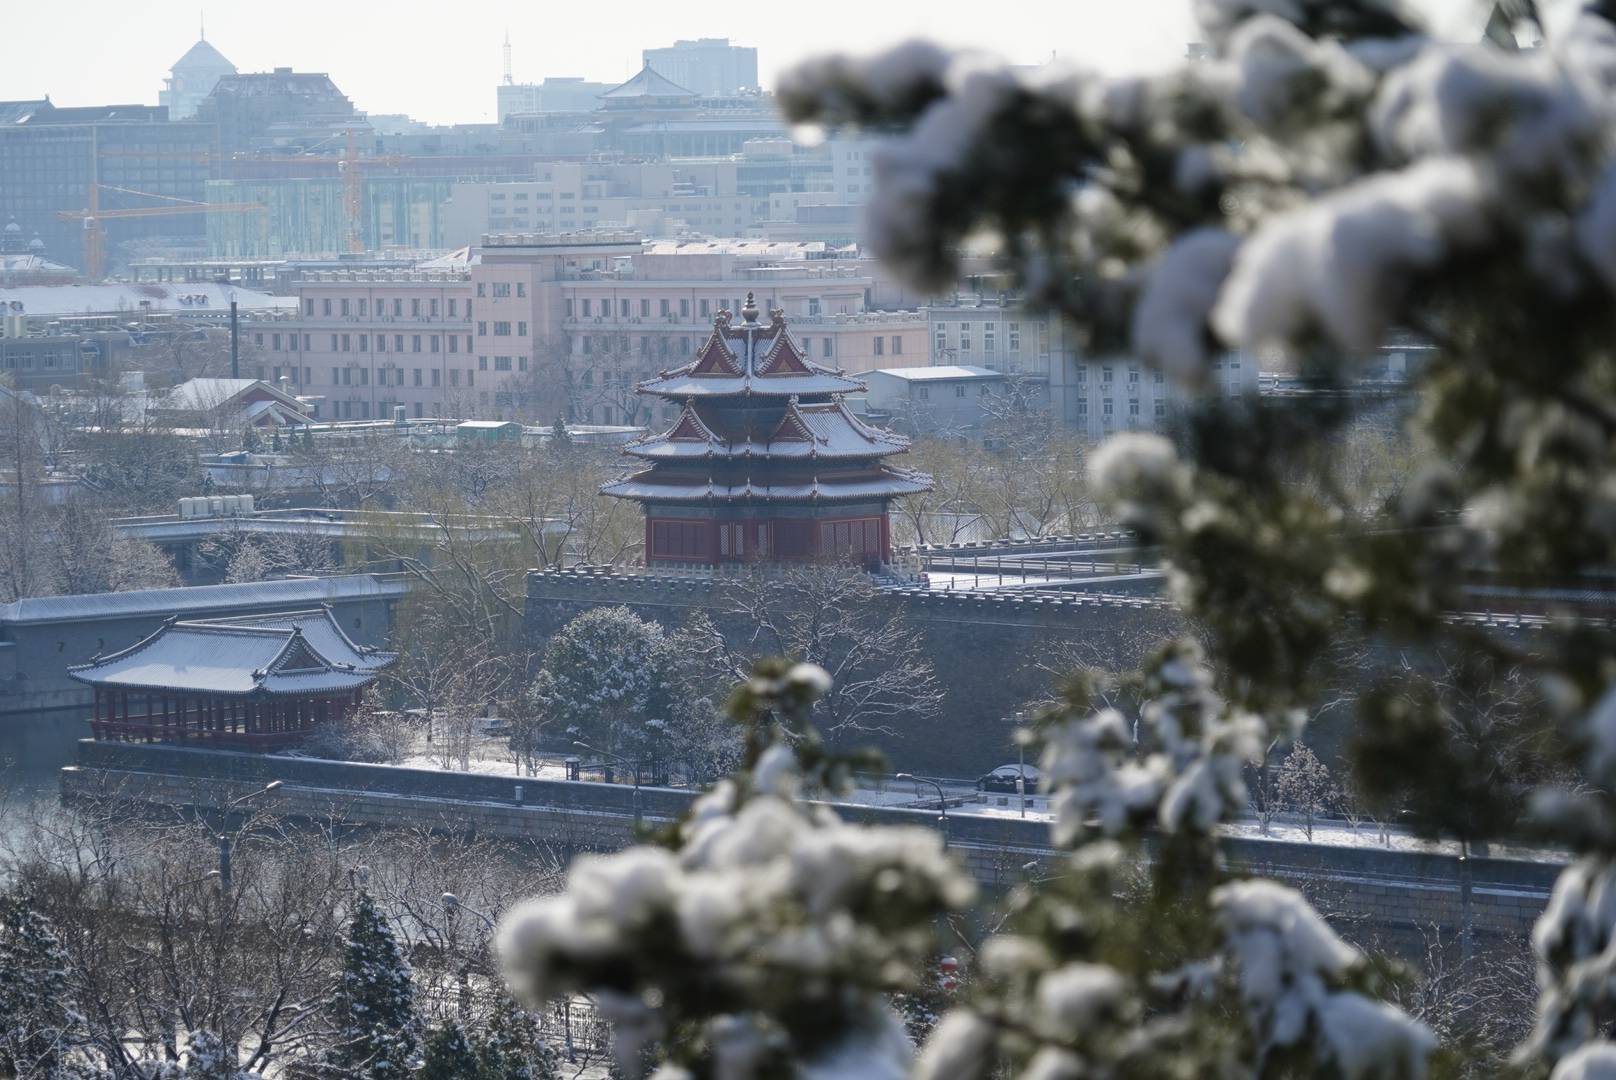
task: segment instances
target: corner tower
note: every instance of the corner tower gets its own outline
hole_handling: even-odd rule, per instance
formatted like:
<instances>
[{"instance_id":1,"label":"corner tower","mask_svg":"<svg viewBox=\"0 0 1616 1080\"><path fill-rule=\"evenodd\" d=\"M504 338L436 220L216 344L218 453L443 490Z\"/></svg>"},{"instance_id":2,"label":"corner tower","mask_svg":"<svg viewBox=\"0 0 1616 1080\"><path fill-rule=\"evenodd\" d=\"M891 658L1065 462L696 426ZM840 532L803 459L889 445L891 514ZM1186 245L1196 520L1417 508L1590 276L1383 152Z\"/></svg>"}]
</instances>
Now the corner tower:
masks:
<instances>
[{"instance_id":1,"label":"corner tower","mask_svg":"<svg viewBox=\"0 0 1616 1080\"><path fill-rule=\"evenodd\" d=\"M776 310L764 325L750 293L736 323L728 310L717 313L712 332L691 363L638 385L637 391L683 404L671 429L630 443L624 451L645 464L639 470L602 487L603 493L640 502L646 514L645 548L647 565L691 564L712 565L759 560L843 559L873 566L888 560L890 549L889 506L894 498L930 489L931 477L884 461L908 449L906 438L867 425L848 410L842 395L865 388L859 381L810 362L788 333L783 312Z\"/></svg>"}]
</instances>

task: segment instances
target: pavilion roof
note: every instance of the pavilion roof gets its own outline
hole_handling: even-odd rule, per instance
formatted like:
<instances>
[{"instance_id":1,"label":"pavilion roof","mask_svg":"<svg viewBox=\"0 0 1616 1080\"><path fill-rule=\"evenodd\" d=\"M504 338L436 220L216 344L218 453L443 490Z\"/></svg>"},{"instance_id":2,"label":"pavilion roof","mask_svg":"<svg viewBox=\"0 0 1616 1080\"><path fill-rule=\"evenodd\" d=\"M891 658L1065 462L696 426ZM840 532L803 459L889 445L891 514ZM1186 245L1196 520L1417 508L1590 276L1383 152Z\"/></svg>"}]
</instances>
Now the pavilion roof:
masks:
<instances>
[{"instance_id":1,"label":"pavilion roof","mask_svg":"<svg viewBox=\"0 0 1616 1080\"><path fill-rule=\"evenodd\" d=\"M627 454L651 461L685 461L707 459L762 459L795 461L818 459L866 459L904 452L910 444L906 438L871 427L852 414L840 400L805 404L791 398L776 427L766 432L748 432L737 438L728 438L715 432L701 417L693 401L687 401L678 420L666 433L642 438L624 447Z\"/></svg>"},{"instance_id":2,"label":"pavilion roof","mask_svg":"<svg viewBox=\"0 0 1616 1080\"><path fill-rule=\"evenodd\" d=\"M741 397L755 395L778 397L821 397L867 389L861 381L812 362L789 335L783 311L774 311L768 324L757 322L758 311L749 292L738 324L727 310L718 312L713 330L693 361L639 384L638 391L672 399Z\"/></svg>"},{"instance_id":3,"label":"pavilion roof","mask_svg":"<svg viewBox=\"0 0 1616 1080\"><path fill-rule=\"evenodd\" d=\"M930 490L932 479L925 474L905 469L882 467L853 476L841 477L828 476L771 483L765 478L751 478L738 483L730 483L711 477L704 480L671 476L652 468L603 485L603 494L649 501L693 502L754 500L768 502L840 502L892 498Z\"/></svg>"},{"instance_id":4,"label":"pavilion roof","mask_svg":"<svg viewBox=\"0 0 1616 1080\"><path fill-rule=\"evenodd\" d=\"M395 656L356 646L339 627L327 609L214 620L171 621L127 649L69 668L70 677L96 687L212 696L307 695L350 692L369 685Z\"/></svg>"}]
</instances>

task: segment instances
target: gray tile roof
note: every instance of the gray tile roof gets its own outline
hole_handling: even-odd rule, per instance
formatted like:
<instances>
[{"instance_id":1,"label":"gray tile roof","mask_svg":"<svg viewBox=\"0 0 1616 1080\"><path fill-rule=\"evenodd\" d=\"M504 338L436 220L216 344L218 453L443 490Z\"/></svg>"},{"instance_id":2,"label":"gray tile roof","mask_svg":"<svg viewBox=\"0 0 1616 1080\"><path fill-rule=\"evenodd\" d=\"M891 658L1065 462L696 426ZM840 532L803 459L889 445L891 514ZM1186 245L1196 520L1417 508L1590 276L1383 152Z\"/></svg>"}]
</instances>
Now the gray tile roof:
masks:
<instances>
[{"instance_id":1,"label":"gray tile roof","mask_svg":"<svg viewBox=\"0 0 1616 1080\"><path fill-rule=\"evenodd\" d=\"M278 607L288 610L337 601L403 596L407 587L400 581L367 574L236 584L141 590L123 592L28 598L0 605L0 625L60 622L97 618L125 618L173 614L200 615L245 609Z\"/></svg>"},{"instance_id":2,"label":"gray tile roof","mask_svg":"<svg viewBox=\"0 0 1616 1080\"><path fill-rule=\"evenodd\" d=\"M97 687L160 691L170 693L232 696L340 693L360 689L374 681L381 668L394 661L393 654L360 651L336 625L328 609L290 612L241 619L165 623L157 632L128 648L68 669L71 678Z\"/></svg>"}]
</instances>

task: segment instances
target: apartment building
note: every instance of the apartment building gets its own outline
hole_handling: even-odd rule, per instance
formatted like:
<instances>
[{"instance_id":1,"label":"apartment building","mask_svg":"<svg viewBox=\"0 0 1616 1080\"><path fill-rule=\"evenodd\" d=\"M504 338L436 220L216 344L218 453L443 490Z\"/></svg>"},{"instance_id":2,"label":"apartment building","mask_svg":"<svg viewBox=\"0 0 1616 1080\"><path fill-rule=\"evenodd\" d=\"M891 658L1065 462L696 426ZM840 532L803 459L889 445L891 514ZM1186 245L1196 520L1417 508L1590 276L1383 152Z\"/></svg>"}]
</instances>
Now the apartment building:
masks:
<instances>
[{"instance_id":1,"label":"apartment building","mask_svg":"<svg viewBox=\"0 0 1616 1080\"><path fill-rule=\"evenodd\" d=\"M296 314L252 321L242 332L250 334L256 360L253 375L310 402L321 420L390 419L400 405L408 416L476 417L478 367L474 349L470 275L466 270L416 270L320 271L307 273L298 284Z\"/></svg>"},{"instance_id":2,"label":"apartment building","mask_svg":"<svg viewBox=\"0 0 1616 1080\"><path fill-rule=\"evenodd\" d=\"M926 308L932 364L974 366L1036 378L1047 383L1049 405L1054 416L1069 428L1096 440L1119 430L1161 430L1188 400L1212 394L1233 397L1257 393L1259 365L1251 358L1232 354L1213 361L1213 378L1206 390L1193 394L1130 356L1089 356L1064 321L1054 314L1030 312L1016 303L966 299L955 303Z\"/></svg>"},{"instance_id":3,"label":"apartment building","mask_svg":"<svg viewBox=\"0 0 1616 1080\"><path fill-rule=\"evenodd\" d=\"M743 236L767 211L767 200L739 191L737 162L725 161L686 163L543 163L532 180L454 183L444 210L444 230L454 243L469 243L485 233L570 232L605 227L628 228L645 214L665 218L669 226L719 236Z\"/></svg>"},{"instance_id":4,"label":"apartment building","mask_svg":"<svg viewBox=\"0 0 1616 1080\"><path fill-rule=\"evenodd\" d=\"M654 403L633 392L636 383L687 360L708 336L718 309L739 310L750 292L760 308L787 311L797 340L817 361L851 371L927 363L927 323L921 311L871 311L872 271L867 260L836 257L822 245L742 241L648 242L631 232L489 234L480 248L457 265L402 270L310 271L298 282L296 313L255 320L248 327L255 357L248 372L312 402L321 420L389 419L401 405L406 416L512 419L545 424L561 416L580 423L641 424L653 421Z\"/></svg>"}]
</instances>

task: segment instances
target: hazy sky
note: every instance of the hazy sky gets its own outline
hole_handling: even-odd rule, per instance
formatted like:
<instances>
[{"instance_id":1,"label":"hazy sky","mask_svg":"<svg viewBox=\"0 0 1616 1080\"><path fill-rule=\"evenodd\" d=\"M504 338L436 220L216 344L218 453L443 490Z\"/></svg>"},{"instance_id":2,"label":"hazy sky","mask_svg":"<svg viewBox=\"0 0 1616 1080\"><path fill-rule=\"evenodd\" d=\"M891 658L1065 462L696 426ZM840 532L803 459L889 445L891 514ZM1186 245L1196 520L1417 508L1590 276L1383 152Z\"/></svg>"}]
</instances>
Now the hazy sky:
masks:
<instances>
[{"instance_id":1,"label":"hazy sky","mask_svg":"<svg viewBox=\"0 0 1616 1080\"><path fill-rule=\"evenodd\" d=\"M0 71L0 100L49 96L56 104L155 103L168 68L196 40L199 14L206 15L207 38L244 73L282 66L325 72L365 112L399 113L434 123L492 121L505 31L511 34L515 80L533 82L547 75L577 75L601 81L623 80L639 68L640 50L700 36L724 37L758 48L761 80L768 87L777 71L802 57L833 50L863 52L915 35L983 48L1024 63L1047 59L1051 53L1109 71L1164 67L1180 56L1193 33L1188 0L1001 0L997 3L896 0L597 0L593 2L457 3L447 0L388 0L382 4L344 0L270 0L264 3L103 0L16 0L5 21L12 46Z\"/></svg>"}]
</instances>

